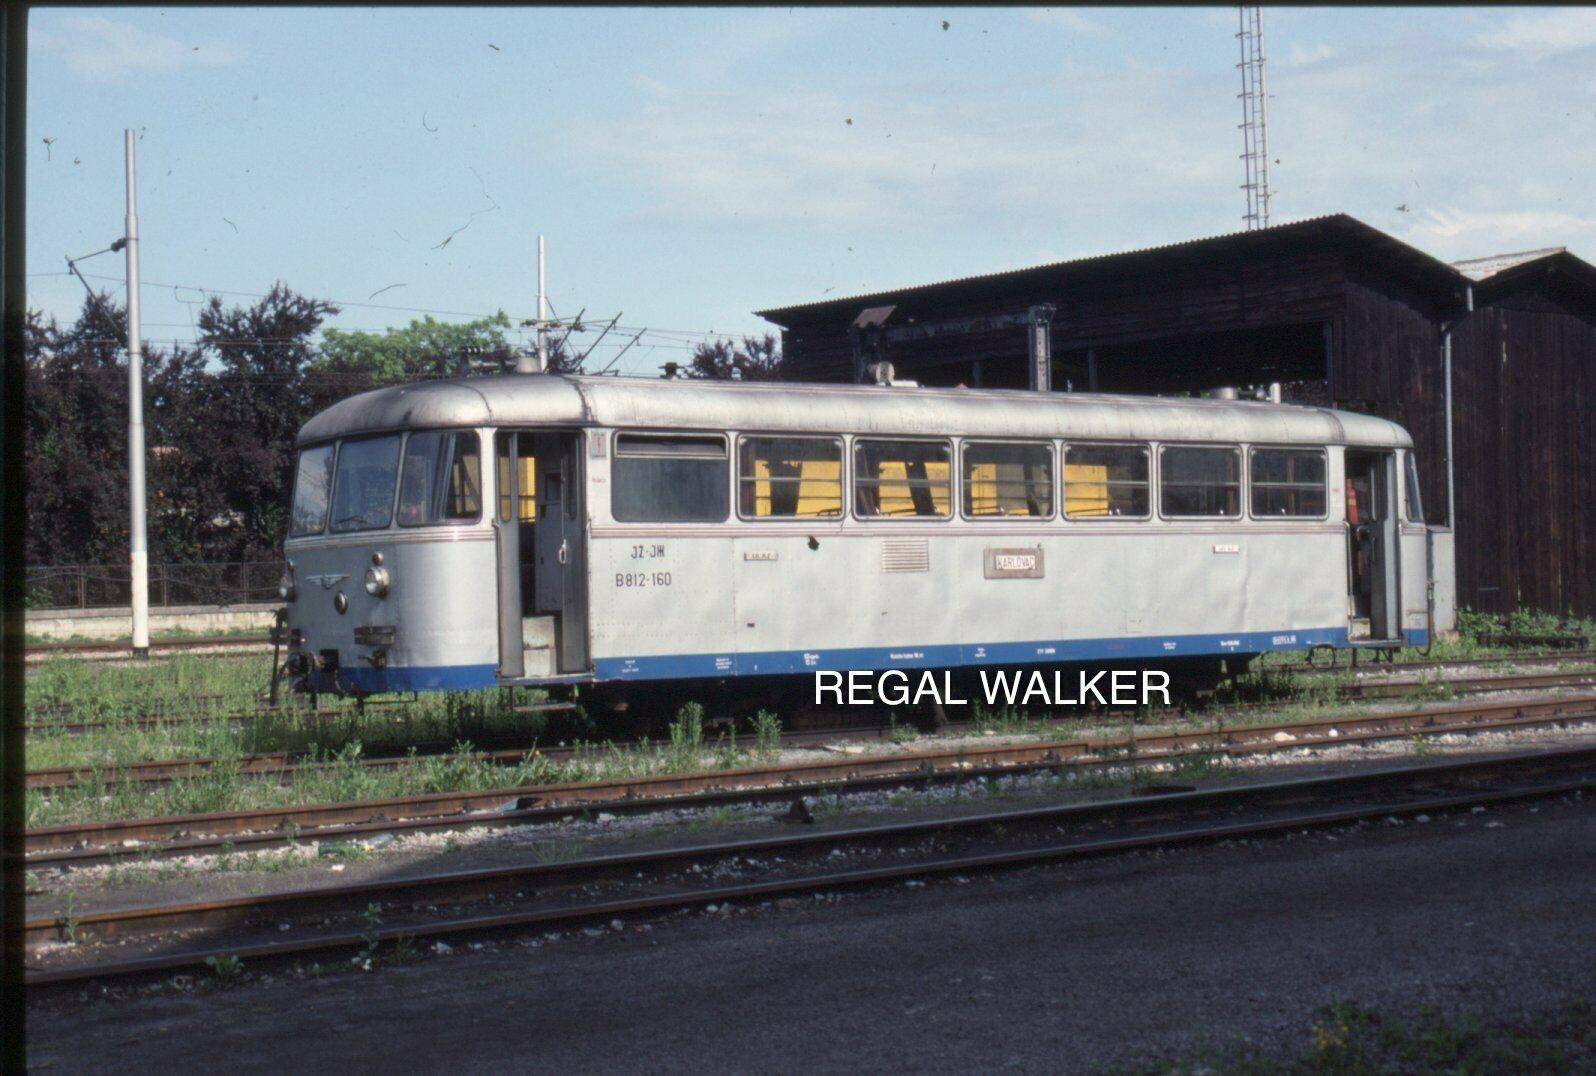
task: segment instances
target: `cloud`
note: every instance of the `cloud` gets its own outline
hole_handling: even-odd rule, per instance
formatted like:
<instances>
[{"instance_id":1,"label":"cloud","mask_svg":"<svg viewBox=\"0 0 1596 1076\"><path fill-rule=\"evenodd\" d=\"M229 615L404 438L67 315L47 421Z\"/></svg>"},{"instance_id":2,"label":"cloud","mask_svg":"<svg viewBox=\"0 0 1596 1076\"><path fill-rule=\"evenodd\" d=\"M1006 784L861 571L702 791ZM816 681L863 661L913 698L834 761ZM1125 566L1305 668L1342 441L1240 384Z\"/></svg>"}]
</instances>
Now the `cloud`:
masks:
<instances>
[{"instance_id":1,"label":"cloud","mask_svg":"<svg viewBox=\"0 0 1596 1076\"><path fill-rule=\"evenodd\" d=\"M191 66L219 66L236 62L240 55L232 46L217 42L188 43L140 29L128 23L95 16L72 16L62 20L59 31L35 30L31 42L35 47L63 55L70 73L90 81L121 81L145 72L168 72Z\"/></svg>"},{"instance_id":2,"label":"cloud","mask_svg":"<svg viewBox=\"0 0 1596 1076\"><path fill-rule=\"evenodd\" d=\"M1045 8L1029 12L1031 19L1037 22L1059 27L1084 36L1101 37L1110 35L1112 32L1107 26L1075 9L1069 8Z\"/></svg>"},{"instance_id":3,"label":"cloud","mask_svg":"<svg viewBox=\"0 0 1596 1076\"><path fill-rule=\"evenodd\" d=\"M1338 55L1338 49L1323 43L1309 47L1293 42L1290 46L1284 59L1284 65L1295 67L1310 65L1334 58Z\"/></svg>"},{"instance_id":4,"label":"cloud","mask_svg":"<svg viewBox=\"0 0 1596 1076\"><path fill-rule=\"evenodd\" d=\"M1022 231L1087 214L1133 213L1140 202L1167 202L1171 192L1229 194L1236 146L1211 139L1212 132L1233 133L1230 93L1195 94L1178 74L1125 67L1097 74L1076 72L1045 90L1058 107L1041 111L1017 108L1002 85L946 101L916 85L873 85L845 98L832 91L730 93L640 82L645 102L634 116L599 133L579 132L576 151L620 172L644 194L639 212L655 219L704 226L778 222L844 228L981 226Z\"/></svg>"},{"instance_id":5,"label":"cloud","mask_svg":"<svg viewBox=\"0 0 1596 1076\"><path fill-rule=\"evenodd\" d=\"M1596 9L1572 7L1515 14L1506 19L1500 28L1479 34L1474 40L1485 47L1542 53L1560 52L1596 46Z\"/></svg>"},{"instance_id":6,"label":"cloud","mask_svg":"<svg viewBox=\"0 0 1596 1076\"><path fill-rule=\"evenodd\" d=\"M1391 230L1405 240L1424 249L1447 251L1446 257L1458 258L1452 251L1467 250L1480 257L1513 249L1538 249L1549 246L1588 245L1596 236L1596 218L1552 210L1520 209L1479 211L1453 206L1421 211L1411 226Z\"/></svg>"},{"instance_id":7,"label":"cloud","mask_svg":"<svg viewBox=\"0 0 1596 1076\"><path fill-rule=\"evenodd\" d=\"M1343 210L1438 256L1453 259L1555 245L1596 252L1596 223L1590 216L1589 181L1596 138L1596 97L1577 81L1585 66L1572 56L1525 64L1522 53L1467 41L1433 46L1428 64L1414 65L1409 44L1396 43L1346 51L1333 63L1280 67L1271 79L1270 132L1276 212L1299 217Z\"/></svg>"}]
</instances>

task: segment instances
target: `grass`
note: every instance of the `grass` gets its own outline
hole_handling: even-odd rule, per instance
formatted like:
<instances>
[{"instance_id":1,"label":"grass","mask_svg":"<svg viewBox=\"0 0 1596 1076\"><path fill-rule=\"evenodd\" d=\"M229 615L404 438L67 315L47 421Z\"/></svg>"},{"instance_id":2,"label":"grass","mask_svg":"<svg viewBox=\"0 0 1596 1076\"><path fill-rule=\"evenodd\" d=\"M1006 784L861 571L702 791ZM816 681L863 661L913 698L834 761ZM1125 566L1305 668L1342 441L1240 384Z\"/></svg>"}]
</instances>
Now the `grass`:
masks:
<instances>
[{"instance_id":1,"label":"grass","mask_svg":"<svg viewBox=\"0 0 1596 1076\"><path fill-rule=\"evenodd\" d=\"M756 743L755 754L760 760L768 762L773 761L779 756L781 749L781 722L779 716L770 710L761 709L754 716L752 720Z\"/></svg>"},{"instance_id":2,"label":"grass","mask_svg":"<svg viewBox=\"0 0 1596 1076\"><path fill-rule=\"evenodd\" d=\"M1286 1048L1273 1050L1247 1045L1212 1050L1199 1057L1127 1071L1146 1073L1212 1074L1216 1076L1382 1076L1415 1073L1465 1073L1474 1076L1517 1076L1522 1073L1567 1073L1596 1071L1596 1007L1579 998L1543 1012L1512 1016L1466 1012L1447 1017L1427 1008L1412 1019L1393 1015L1352 1003L1337 1003L1320 1010L1306 1034Z\"/></svg>"},{"instance_id":3,"label":"grass","mask_svg":"<svg viewBox=\"0 0 1596 1076\"><path fill-rule=\"evenodd\" d=\"M66 746L80 749L68 763L48 754L62 747L46 734L37 750L30 739L30 766L70 764L88 767L76 782L48 791L30 788L26 794L26 823L29 828L85 821L175 815L396 797L448 791L475 791L612 778L640 777L746 765L779 752L779 720L768 714L749 751L729 737L711 752L705 744L702 705L692 702L681 708L667 744L580 743L568 757L553 759L531 746L510 764L463 757L418 755L413 749L394 766L362 766L369 740L391 745L404 728L430 730L432 736L463 727L471 700L459 695L423 698L419 714L409 714L397 733L391 715L339 718L346 741L335 747L308 742L299 761L321 764L285 786L272 777L240 772L241 757L263 747L252 729L232 729L224 722L201 723L176 729L152 751L149 737L118 741L109 736L77 735ZM218 760L201 774L160 784L143 784L118 774L117 763L143 757L183 757L176 747L186 747L192 756ZM476 748L468 738L453 742L453 756L468 755ZM324 725L313 732L336 741Z\"/></svg>"},{"instance_id":4,"label":"grass","mask_svg":"<svg viewBox=\"0 0 1596 1076\"><path fill-rule=\"evenodd\" d=\"M1596 644L1596 618L1561 618L1551 614L1522 610L1503 615L1483 613L1464 608L1458 611L1457 635L1447 638L1438 638L1426 649L1405 649L1396 651L1394 665L1427 661L1473 660L1492 658L1508 659L1529 652L1524 648L1486 646L1480 641L1482 636L1497 634L1538 635L1583 635ZM1264 656L1257 668L1274 669L1299 664L1303 659L1301 652L1278 652ZM1346 654L1338 655L1338 667L1346 667Z\"/></svg>"},{"instance_id":5,"label":"grass","mask_svg":"<svg viewBox=\"0 0 1596 1076\"><path fill-rule=\"evenodd\" d=\"M588 740L600 731L586 715L524 715L514 710L525 698L508 689L426 694L402 710L345 707L318 715L307 708L237 723L224 717L259 706L267 687L271 657L253 654L227 657L180 655L158 664L98 665L59 657L30 669L26 688L31 729L27 747L29 768L72 766L86 769L77 782L49 793L28 789L26 815L30 827L74 822L294 805L652 775L773 762L780 754L781 717L770 709L757 712L743 737L735 730L706 744L704 706L694 702L680 708L664 743L617 744ZM1248 676L1239 677L1221 697L1277 700L1268 711L1222 715L1227 725L1313 718L1346 709L1337 677L1303 677L1267 655ZM1033 714L1021 709L975 707L973 715L976 731L1047 738L1093 733L1128 738L1161 725L1184 729L1216 720L1201 714L1185 722L1149 723L1147 713L1129 717ZM1480 633L1545 629L1551 622L1527 613L1500 620L1467 613L1459 639L1437 642L1432 658L1476 655ZM146 786L118 776L127 763L154 758L205 758L218 760L200 776ZM240 771L247 755L282 751L323 766L288 785ZM415 744L452 744L456 755L470 753L476 743L522 750L510 765L417 753ZM575 741L574 754L554 760L539 751L540 743ZM196 719L140 727L138 719L161 713L193 715ZM68 721L104 721L106 727L73 734L59 727ZM893 721L892 742L911 743L919 734ZM362 760L380 756L400 758L395 766L363 767ZM1441 683L1429 690L1430 701L1452 697L1450 688ZM1596 636L1596 621L1561 627Z\"/></svg>"},{"instance_id":6,"label":"grass","mask_svg":"<svg viewBox=\"0 0 1596 1076\"><path fill-rule=\"evenodd\" d=\"M270 631L270 613L261 614L264 623L259 625L226 627L202 630L194 630L178 627L151 630L149 634L150 641L155 644L170 641L179 641L195 638L233 638L260 639ZM70 635L26 633L24 637L25 645L60 642L79 643L121 643L131 647L131 637L86 635L82 633L74 633ZM46 616L53 612L66 611L61 609L35 609L34 611Z\"/></svg>"},{"instance_id":7,"label":"grass","mask_svg":"<svg viewBox=\"0 0 1596 1076\"><path fill-rule=\"evenodd\" d=\"M688 702L680 709L676 719L670 726L669 733L670 737L669 758L672 768L684 771L698 769L704 745L703 719L704 715L703 707L695 702Z\"/></svg>"},{"instance_id":8,"label":"grass","mask_svg":"<svg viewBox=\"0 0 1596 1076\"><path fill-rule=\"evenodd\" d=\"M212 970L218 982L224 984L230 984L237 981L242 976L243 968L243 962L238 956L230 954L208 956L205 962Z\"/></svg>"}]
</instances>

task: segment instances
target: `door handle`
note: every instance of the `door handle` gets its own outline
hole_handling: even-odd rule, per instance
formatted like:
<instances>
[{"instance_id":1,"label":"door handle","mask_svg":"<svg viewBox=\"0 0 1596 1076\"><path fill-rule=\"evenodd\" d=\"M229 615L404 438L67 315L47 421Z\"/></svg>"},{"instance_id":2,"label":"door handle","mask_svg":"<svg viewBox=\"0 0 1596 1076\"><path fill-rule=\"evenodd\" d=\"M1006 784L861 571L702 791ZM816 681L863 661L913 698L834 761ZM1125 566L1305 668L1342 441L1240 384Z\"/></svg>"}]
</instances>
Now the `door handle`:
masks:
<instances>
[{"instance_id":1,"label":"door handle","mask_svg":"<svg viewBox=\"0 0 1596 1076\"><path fill-rule=\"evenodd\" d=\"M562 539L557 555L558 562L562 565L567 565L569 561L568 540Z\"/></svg>"}]
</instances>

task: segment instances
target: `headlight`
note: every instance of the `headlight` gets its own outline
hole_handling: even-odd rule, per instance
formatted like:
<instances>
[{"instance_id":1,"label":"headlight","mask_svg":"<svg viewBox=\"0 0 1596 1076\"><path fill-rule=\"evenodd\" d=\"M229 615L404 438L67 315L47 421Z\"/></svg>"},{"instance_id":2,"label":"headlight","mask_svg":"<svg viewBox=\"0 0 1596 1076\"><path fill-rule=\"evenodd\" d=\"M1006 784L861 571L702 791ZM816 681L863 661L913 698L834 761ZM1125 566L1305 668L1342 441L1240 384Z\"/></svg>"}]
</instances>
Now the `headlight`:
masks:
<instances>
[{"instance_id":1,"label":"headlight","mask_svg":"<svg viewBox=\"0 0 1596 1076\"><path fill-rule=\"evenodd\" d=\"M281 577L277 591L281 600L287 603L293 602L296 595L292 561L288 561Z\"/></svg>"},{"instance_id":2,"label":"headlight","mask_svg":"<svg viewBox=\"0 0 1596 1076\"><path fill-rule=\"evenodd\" d=\"M385 568L377 566L366 569L364 585L367 593L375 597L381 597L387 593L390 585L390 577L388 572Z\"/></svg>"}]
</instances>

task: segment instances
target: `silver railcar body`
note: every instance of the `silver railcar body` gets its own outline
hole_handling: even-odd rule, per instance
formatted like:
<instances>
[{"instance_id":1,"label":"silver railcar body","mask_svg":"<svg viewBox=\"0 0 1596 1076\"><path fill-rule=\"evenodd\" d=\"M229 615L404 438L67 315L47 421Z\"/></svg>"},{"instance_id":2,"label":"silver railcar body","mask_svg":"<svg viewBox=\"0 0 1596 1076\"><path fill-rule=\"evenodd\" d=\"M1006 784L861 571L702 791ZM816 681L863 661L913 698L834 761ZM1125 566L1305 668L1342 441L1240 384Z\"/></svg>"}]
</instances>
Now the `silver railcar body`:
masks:
<instances>
[{"instance_id":1,"label":"silver railcar body","mask_svg":"<svg viewBox=\"0 0 1596 1076\"><path fill-rule=\"evenodd\" d=\"M290 567L289 629L311 688L357 692L804 673L812 671L1166 659L1346 645L1422 645L1428 636L1426 535L1410 474L1411 439L1398 425L1365 415L1259 402L904 387L506 375L378 389L340 402L307 422L299 435L304 473L308 450L335 446L314 461L355 459L352 443L386 454L388 436L450 430L479 445L475 516L335 531L327 518L284 543ZM618 519L612 503L621 437L694 434L725 458L724 517L668 522ZM841 512L828 518L745 518L740 497L746 439L821 435L837 441ZM855 451L876 438L928 443L947 455L949 518L883 518L860 514ZM1050 474L1046 512L1019 517L966 514L964 447L1012 443L1047 447ZM1147 449L1146 516L1071 517L1064 510L1069 448L1118 445ZM1194 445L1238 449L1234 517L1174 516L1163 512L1164 449ZM1255 452L1280 448L1322 452L1322 507L1286 518L1255 512ZM323 499L339 503L329 462ZM1361 607L1350 595L1361 566L1365 592ZM536 520L524 521L521 502L536 503Z\"/></svg>"}]
</instances>

